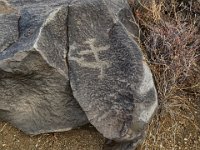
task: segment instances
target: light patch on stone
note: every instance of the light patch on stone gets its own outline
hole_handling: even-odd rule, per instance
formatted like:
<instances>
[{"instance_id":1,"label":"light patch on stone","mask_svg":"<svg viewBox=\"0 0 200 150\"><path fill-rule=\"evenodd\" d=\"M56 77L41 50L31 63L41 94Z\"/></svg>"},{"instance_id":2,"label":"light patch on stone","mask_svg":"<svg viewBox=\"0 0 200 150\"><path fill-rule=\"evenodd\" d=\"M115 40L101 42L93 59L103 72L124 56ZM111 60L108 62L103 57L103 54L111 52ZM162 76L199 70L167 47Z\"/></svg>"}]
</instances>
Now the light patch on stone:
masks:
<instances>
[{"instance_id":1,"label":"light patch on stone","mask_svg":"<svg viewBox=\"0 0 200 150\"><path fill-rule=\"evenodd\" d=\"M16 61L21 61L25 58L26 58L28 54L25 52L20 52L22 53L18 52L20 53L16 53L14 57L12 58Z\"/></svg>"},{"instance_id":2,"label":"light patch on stone","mask_svg":"<svg viewBox=\"0 0 200 150\"><path fill-rule=\"evenodd\" d=\"M49 22L54 21L54 19L56 15L61 9L63 7L60 7L56 9L52 12L51 12L46 20L43 25L43 27L47 25Z\"/></svg>"},{"instance_id":3,"label":"light patch on stone","mask_svg":"<svg viewBox=\"0 0 200 150\"><path fill-rule=\"evenodd\" d=\"M33 47L36 49L38 49L38 42L41 36L42 31L43 29L49 22L54 20L54 18L59 11L60 11L61 7L59 8L58 8L54 11L50 13L46 20L41 27L39 31L38 35L36 39Z\"/></svg>"},{"instance_id":4,"label":"light patch on stone","mask_svg":"<svg viewBox=\"0 0 200 150\"><path fill-rule=\"evenodd\" d=\"M72 128L63 128L65 129L61 129L53 130L53 132L63 132L68 131L74 129Z\"/></svg>"},{"instance_id":5,"label":"light patch on stone","mask_svg":"<svg viewBox=\"0 0 200 150\"><path fill-rule=\"evenodd\" d=\"M149 106L148 104L146 107L144 105L142 109L141 107L142 112L140 113L139 120L141 120L148 123L151 118L153 115L158 105L158 101L157 100L155 101L154 102L152 105Z\"/></svg>"},{"instance_id":6,"label":"light patch on stone","mask_svg":"<svg viewBox=\"0 0 200 150\"><path fill-rule=\"evenodd\" d=\"M8 62L21 62L24 58L26 58L27 55L29 55L25 52L20 52L22 53L17 53L11 58L4 60L0 61L0 69L1 69L7 72L13 72L13 70L11 69L13 69L11 65L10 67L11 63ZM14 63L16 64L18 63Z\"/></svg>"},{"instance_id":7,"label":"light patch on stone","mask_svg":"<svg viewBox=\"0 0 200 150\"><path fill-rule=\"evenodd\" d=\"M105 74L105 69L109 67L110 66L108 62L107 61L103 61L99 59L99 54L97 53L108 50L110 47L109 45L105 46L95 47L94 44L96 39L90 39L85 42L84 43L89 45L90 49L89 50L81 51L77 54L81 56L81 58L74 57L70 56L69 60L72 60L77 62L80 66L94 69L99 69L100 71L100 75L98 77L101 79L103 79ZM86 55L90 55L90 54L94 55L95 61L93 62L85 61L84 57L82 56ZM75 50L77 49L76 44L77 43L73 43L70 47L71 50Z\"/></svg>"},{"instance_id":8,"label":"light patch on stone","mask_svg":"<svg viewBox=\"0 0 200 150\"><path fill-rule=\"evenodd\" d=\"M107 118L110 113L110 110L106 112L102 115L100 117L99 115L97 121L100 122L104 119Z\"/></svg>"},{"instance_id":9,"label":"light patch on stone","mask_svg":"<svg viewBox=\"0 0 200 150\"><path fill-rule=\"evenodd\" d=\"M136 109L137 107L137 111L136 111L139 116L139 118L138 119L143 121L147 123L148 123L151 118L153 115L158 105L157 95L153 80L152 74L150 69L146 63L144 62L143 61L144 76L143 80L139 88L139 94L143 95L144 96L151 90L153 89L155 92L156 98L155 96L155 101L147 103L145 103L137 104Z\"/></svg>"},{"instance_id":10,"label":"light patch on stone","mask_svg":"<svg viewBox=\"0 0 200 150\"><path fill-rule=\"evenodd\" d=\"M142 95L147 93L147 92L153 88L154 88L154 86L152 74L150 69L144 61L143 65L144 73L144 77L142 82L139 88L139 93Z\"/></svg>"},{"instance_id":11,"label":"light patch on stone","mask_svg":"<svg viewBox=\"0 0 200 150\"><path fill-rule=\"evenodd\" d=\"M33 46L35 50L39 53L46 62L48 62L49 65L55 68L57 68L58 72L62 75L67 78L65 71L61 70L63 69L58 68L52 63L49 62L47 57L45 55L40 49L38 45L39 43L39 41L42 36L42 32L45 26L48 25L49 22L54 21L54 17L56 17L56 14L60 11L62 7L58 7L60 8L55 9L55 11L51 12L44 23L43 24L40 29L37 37L35 41Z\"/></svg>"}]
</instances>

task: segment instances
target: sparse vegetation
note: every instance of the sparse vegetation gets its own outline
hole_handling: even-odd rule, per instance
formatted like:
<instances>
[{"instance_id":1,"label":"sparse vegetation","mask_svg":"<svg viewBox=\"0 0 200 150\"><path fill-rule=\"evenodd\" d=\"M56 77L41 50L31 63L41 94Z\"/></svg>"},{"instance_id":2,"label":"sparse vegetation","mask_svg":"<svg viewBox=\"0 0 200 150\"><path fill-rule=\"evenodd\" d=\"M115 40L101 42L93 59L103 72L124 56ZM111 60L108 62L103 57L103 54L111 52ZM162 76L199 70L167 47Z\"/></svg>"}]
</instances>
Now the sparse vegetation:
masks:
<instances>
[{"instance_id":1,"label":"sparse vegetation","mask_svg":"<svg viewBox=\"0 0 200 150\"><path fill-rule=\"evenodd\" d=\"M136 18L143 30L143 34L141 37L144 50L146 54L146 58L153 72L159 96L160 106L159 111L148 128L148 133L146 139L139 149L151 149L149 150L158 149L188 149L190 150L199 149L200 143L199 115L200 115L199 109L200 105L200 67L198 63L200 54L200 38L197 14L196 10L198 3L194 1L187 2L171 0L168 1L164 0L156 2L155 0L151 0L145 3L145 1L138 3L143 6L134 10Z\"/></svg>"}]
</instances>

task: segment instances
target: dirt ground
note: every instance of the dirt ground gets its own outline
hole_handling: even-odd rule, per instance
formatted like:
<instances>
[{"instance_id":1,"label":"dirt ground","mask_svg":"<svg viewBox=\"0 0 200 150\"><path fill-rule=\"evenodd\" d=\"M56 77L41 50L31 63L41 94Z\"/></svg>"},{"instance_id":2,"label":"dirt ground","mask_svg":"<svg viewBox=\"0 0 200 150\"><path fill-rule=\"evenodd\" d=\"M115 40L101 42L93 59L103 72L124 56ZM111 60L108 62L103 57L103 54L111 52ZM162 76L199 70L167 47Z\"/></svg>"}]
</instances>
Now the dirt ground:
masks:
<instances>
[{"instance_id":1,"label":"dirt ground","mask_svg":"<svg viewBox=\"0 0 200 150\"><path fill-rule=\"evenodd\" d=\"M62 133L48 134L40 135L33 137L26 135L8 124L4 123L0 123L0 150L102 150L103 142L104 144L104 139L93 127L89 127L89 126L74 130Z\"/></svg>"}]
</instances>

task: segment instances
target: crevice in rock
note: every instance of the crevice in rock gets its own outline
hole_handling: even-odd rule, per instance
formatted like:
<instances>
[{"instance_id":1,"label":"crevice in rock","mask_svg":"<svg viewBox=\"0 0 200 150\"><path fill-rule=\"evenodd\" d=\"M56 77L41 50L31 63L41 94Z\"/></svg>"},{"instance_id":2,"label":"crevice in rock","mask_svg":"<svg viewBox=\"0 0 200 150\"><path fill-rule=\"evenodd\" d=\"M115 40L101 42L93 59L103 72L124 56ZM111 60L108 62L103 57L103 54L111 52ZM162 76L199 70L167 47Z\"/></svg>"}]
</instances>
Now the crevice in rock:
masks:
<instances>
[{"instance_id":1,"label":"crevice in rock","mask_svg":"<svg viewBox=\"0 0 200 150\"><path fill-rule=\"evenodd\" d=\"M69 67L68 59L69 47L70 49L69 42L69 15L70 5L69 7L70 3L67 7L68 9L67 10L67 14L66 25L67 35L66 36L67 40L66 38L67 43L66 48L66 62L68 69ZM69 75L69 70L68 73ZM72 2L72 1L71 0L71 2Z\"/></svg>"}]
</instances>

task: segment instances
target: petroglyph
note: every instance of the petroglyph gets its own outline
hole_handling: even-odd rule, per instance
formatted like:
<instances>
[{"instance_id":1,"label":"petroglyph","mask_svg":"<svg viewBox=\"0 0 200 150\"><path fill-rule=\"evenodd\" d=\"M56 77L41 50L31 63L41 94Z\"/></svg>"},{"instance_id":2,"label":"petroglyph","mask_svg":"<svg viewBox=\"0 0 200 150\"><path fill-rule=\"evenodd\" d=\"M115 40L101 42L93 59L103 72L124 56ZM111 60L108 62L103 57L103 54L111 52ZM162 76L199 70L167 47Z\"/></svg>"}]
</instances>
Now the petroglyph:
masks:
<instances>
[{"instance_id":1,"label":"petroglyph","mask_svg":"<svg viewBox=\"0 0 200 150\"><path fill-rule=\"evenodd\" d=\"M108 50L111 47L107 45L105 46L96 47L94 46L95 44L96 39L92 38L94 39L89 39L88 41L84 42L85 44L89 45L90 49L78 52L77 54L82 57L79 58L70 56L70 60L76 61L80 66L94 69L99 69L100 71L100 75L98 77L101 79L103 79L105 75L105 69L109 67L110 66L109 62L100 60L99 55L100 52ZM94 55L95 61L91 62L90 61L86 61L84 58L85 55L91 55L89 54ZM70 47L71 50L77 50L78 48L78 44L74 42Z\"/></svg>"}]
</instances>

